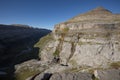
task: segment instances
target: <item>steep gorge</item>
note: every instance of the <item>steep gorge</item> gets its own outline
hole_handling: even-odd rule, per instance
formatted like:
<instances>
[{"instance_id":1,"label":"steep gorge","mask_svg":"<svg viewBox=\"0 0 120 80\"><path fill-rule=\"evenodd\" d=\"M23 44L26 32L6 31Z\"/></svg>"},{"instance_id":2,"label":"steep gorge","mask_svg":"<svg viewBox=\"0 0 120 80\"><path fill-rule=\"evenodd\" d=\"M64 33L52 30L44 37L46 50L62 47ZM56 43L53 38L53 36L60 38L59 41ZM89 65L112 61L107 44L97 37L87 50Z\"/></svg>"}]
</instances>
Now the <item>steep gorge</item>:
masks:
<instances>
[{"instance_id":1,"label":"steep gorge","mask_svg":"<svg viewBox=\"0 0 120 80\"><path fill-rule=\"evenodd\" d=\"M45 29L41 29L35 28L25 25L15 25L17 24L11 25L5 25L1 24L0 27L0 80L2 76L3 75L4 77L4 74L1 73L5 73L6 76L13 76L14 69L14 65L21 63L27 60L34 59L38 59L39 48L35 47L34 46L34 45L41 37L46 35L52 31Z\"/></svg>"}]
</instances>

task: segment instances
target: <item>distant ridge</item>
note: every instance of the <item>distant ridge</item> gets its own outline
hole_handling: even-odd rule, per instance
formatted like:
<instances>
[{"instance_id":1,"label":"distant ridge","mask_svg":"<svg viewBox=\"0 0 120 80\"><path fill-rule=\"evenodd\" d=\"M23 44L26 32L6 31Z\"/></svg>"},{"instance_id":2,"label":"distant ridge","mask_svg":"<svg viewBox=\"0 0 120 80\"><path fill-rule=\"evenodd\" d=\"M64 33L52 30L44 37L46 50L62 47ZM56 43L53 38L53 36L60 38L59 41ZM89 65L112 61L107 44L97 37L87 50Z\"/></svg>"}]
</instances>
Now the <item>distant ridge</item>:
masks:
<instances>
[{"instance_id":1,"label":"distant ridge","mask_svg":"<svg viewBox=\"0 0 120 80\"><path fill-rule=\"evenodd\" d=\"M15 26L22 27L20 26L25 27L31 27L29 25L21 24L12 24L10 25Z\"/></svg>"}]
</instances>

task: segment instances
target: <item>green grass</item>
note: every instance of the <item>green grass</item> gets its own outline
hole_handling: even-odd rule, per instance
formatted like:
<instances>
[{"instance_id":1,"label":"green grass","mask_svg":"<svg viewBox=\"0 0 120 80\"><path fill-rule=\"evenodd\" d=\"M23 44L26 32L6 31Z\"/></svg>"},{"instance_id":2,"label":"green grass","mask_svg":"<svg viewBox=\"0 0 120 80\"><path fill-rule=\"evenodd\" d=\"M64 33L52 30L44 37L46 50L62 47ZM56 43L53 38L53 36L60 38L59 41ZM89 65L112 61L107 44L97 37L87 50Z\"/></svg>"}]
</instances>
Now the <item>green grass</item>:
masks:
<instances>
[{"instance_id":1,"label":"green grass","mask_svg":"<svg viewBox=\"0 0 120 80\"><path fill-rule=\"evenodd\" d=\"M112 63L110 65L111 68L120 68L120 61Z\"/></svg>"},{"instance_id":2,"label":"green grass","mask_svg":"<svg viewBox=\"0 0 120 80\"><path fill-rule=\"evenodd\" d=\"M47 36L41 38L38 42L38 43L35 44L34 47L39 47L41 51L42 47L43 49L44 47L48 42L53 40L53 38L52 34L48 34Z\"/></svg>"},{"instance_id":3,"label":"green grass","mask_svg":"<svg viewBox=\"0 0 120 80\"><path fill-rule=\"evenodd\" d=\"M40 73L40 72L36 70L32 71L31 71L27 69L22 72L18 73L15 74L15 79L18 80L23 80L27 79L27 78L35 75L39 73Z\"/></svg>"},{"instance_id":4,"label":"green grass","mask_svg":"<svg viewBox=\"0 0 120 80\"><path fill-rule=\"evenodd\" d=\"M69 31L69 29L70 28L66 27L64 28L63 29L64 34L65 33Z\"/></svg>"},{"instance_id":5,"label":"green grass","mask_svg":"<svg viewBox=\"0 0 120 80\"><path fill-rule=\"evenodd\" d=\"M100 45L103 43L91 42L78 42L78 45L86 45L88 44L93 45L97 45L95 44Z\"/></svg>"},{"instance_id":6,"label":"green grass","mask_svg":"<svg viewBox=\"0 0 120 80\"><path fill-rule=\"evenodd\" d=\"M77 62L74 60L70 60L69 63L71 63L73 66L77 66Z\"/></svg>"},{"instance_id":7,"label":"green grass","mask_svg":"<svg viewBox=\"0 0 120 80\"><path fill-rule=\"evenodd\" d=\"M67 71L69 72L79 72L80 70L76 68L71 68L71 69Z\"/></svg>"},{"instance_id":8,"label":"green grass","mask_svg":"<svg viewBox=\"0 0 120 80\"><path fill-rule=\"evenodd\" d=\"M56 34L60 36L61 36L61 40L64 40L64 38L68 33L69 29L70 28L66 27L61 30L56 30L55 33Z\"/></svg>"},{"instance_id":9,"label":"green grass","mask_svg":"<svg viewBox=\"0 0 120 80\"><path fill-rule=\"evenodd\" d=\"M59 56L59 54L60 52L57 48L53 54L53 56Z\"/></svg>"},{"instance_id":10,"label":"green grass","mask_svg":"<svg viewBox=\"0 0 120 80\"><path fill-rule=\"evenodd\" d=\"M93 74L92 79L93 80L98 80L100 79L96 78Z\"/></svg>"},{"instance_id":11,"label":"green grass","mask_svg":"<svg viewBox=\"0 0 120 80\"><path fill-rule=\"evenodd\" d=\"M50 34L46 35L46 36L41 38L34 46L34 47L38 47L39 49L39 53L41 53L41 52L45 47L47 44L48 42L49 44L49 42L54 40L52 34ZM42 55L39 54L38 56L40 57Z\"/></svg>"}]
</instances>

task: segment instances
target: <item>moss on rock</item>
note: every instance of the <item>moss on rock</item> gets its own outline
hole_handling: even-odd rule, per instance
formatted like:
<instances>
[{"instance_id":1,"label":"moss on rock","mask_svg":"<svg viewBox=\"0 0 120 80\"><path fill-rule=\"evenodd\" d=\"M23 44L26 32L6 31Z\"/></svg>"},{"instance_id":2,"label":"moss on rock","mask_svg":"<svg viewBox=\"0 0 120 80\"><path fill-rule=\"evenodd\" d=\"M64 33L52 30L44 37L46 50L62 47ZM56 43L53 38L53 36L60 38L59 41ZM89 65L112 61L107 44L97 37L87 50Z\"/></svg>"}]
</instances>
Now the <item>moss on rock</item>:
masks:
<instances>
[{"instance_id":1,"label":"moss on rock","mask_svg":"<svg viewBox=\"0 0 120 80\"><path fill-rule=\"evenodd\" d=\"M48 42L53 40L53 38L52 34L48 34L48 35L42 38L33 46L37 47L41 48L39 49L42 50Z\"/></svg>"}]
</instances>

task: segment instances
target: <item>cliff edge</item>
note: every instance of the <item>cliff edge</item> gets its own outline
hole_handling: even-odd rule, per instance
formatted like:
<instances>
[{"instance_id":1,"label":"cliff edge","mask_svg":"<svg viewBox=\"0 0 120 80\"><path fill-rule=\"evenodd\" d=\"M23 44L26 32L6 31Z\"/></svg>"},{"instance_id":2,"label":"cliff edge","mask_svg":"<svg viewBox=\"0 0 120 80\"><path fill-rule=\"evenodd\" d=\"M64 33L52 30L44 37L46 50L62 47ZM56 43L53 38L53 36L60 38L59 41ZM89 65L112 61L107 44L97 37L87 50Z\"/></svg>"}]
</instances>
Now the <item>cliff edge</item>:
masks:
<instances>
[{"instance_id":1,"label":"cliff edge","mask_svg":"<svg viewBox=\"0 0 120 80\"><path fill-rule=\"evenodd\" d=\"M120 61L120 49L119 51L120 41L120 14L114 14L110 11L101 7L99 7L97 8L92 10L84 14L81 14L65 22L55 25L55 27L52 33L53 40L47 43L45 47L41 52L40 54L41 60L46 61L52 61L55 59L59 59L59 63L64 65L73 66L82 66L101 67L107 67L108 65L109 64L115 62Z\"/></svg>"},{"instance_id":2,"label":"cliff edge","mask_svg":"<svg viewBox=\"0 0 120 80\"><path fill-rule=\"evenodd\" d=\"M88 13L81 14L70 19L65 22L60 23L55 25L54 29L51 34L48 35L40 39L40 41L34 46L40 48L39 53L39 55L40 61L36 61L32 60L29 62L24 63L19 65L16 65L16 73L22 73L19 71L26 67L27 66L27 69L32 70L28 67L31 66L33 67L31 68L35 70L40 72L31 78L29 76L28 80L32 79L33 80L44 80L42 79L49 80L99 80L111 80L113 79L120 80L119 72L120 66L120 14L115 14L108 10L102 7L99 7L92 10L87 12ZM117 75L113 75L113 73L115 74ZM36 67L37 64L37 69Z\"/></svg>"}]
</instances>

